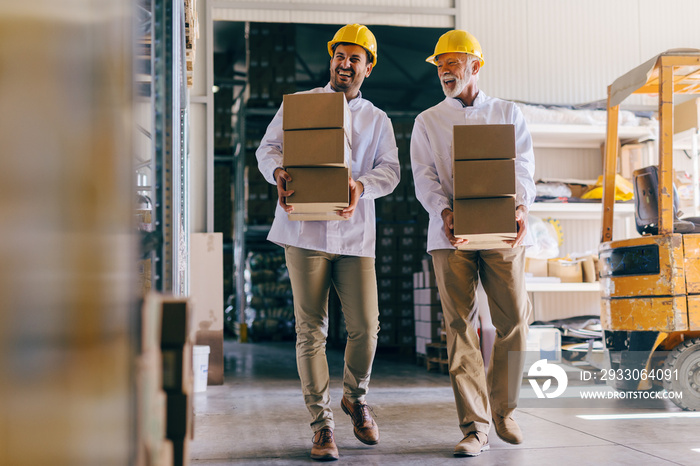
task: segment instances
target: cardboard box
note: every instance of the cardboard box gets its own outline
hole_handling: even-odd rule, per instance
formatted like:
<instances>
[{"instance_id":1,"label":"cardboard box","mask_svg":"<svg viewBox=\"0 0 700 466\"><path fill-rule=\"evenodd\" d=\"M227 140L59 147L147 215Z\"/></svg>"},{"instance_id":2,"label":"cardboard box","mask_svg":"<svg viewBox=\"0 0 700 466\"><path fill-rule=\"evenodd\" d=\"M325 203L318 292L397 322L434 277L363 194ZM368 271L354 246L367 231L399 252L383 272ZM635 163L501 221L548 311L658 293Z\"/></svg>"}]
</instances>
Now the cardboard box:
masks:
<instances>
[{"instance_id":1,"label":"cardboard box","mask_svg":"<svg viewBox=\"0 0 700 466\"><path fill-rule=\"evenodd\" d=\"M504 237L489 235L484 235L482 238L475 235L470 238L469 243L457 245L457 249L462 250L485 250L498 249L511 248L511 244L504 242L514 238L508 237Z\"/></svg>"},{"instance_id":2,"label":"cardboard box","mask_svg":"<svg viewBox=\"0 0 700 466\"><path fill-rule=\"evenodd\" d=\"M414 272L413 275L413 287L414 289L423 288L425 287L424 282L424 275L422 271L418 272Z\"/></svg>"},{"instance_id":3,"label":"cardboard box","mask_svg":"<svg viewBox=\"0 0 700 466\"><path fill-rule=\"evenodd\" d=\"M442 316L442 307L439 305L428 305L414 304L414 317L416 321L440 321Z\"/></svg>"},{"instance_id":4,"label":"cardboard box","mask_svg":"<svg viewBox=\"0 0 700 466\"><path fill-rule=\"evenodd\" d=\"M161 339L162 303L161 301L162 297L159 293L150 292L146 294L141 310L141 352L144 353L155 350L160 351Z\"/></svg>"},{"instance_id":5,"label":"cardboard box","mask_svg":"<svg viewBox=\"0 0 700 466\"><path fill-rule=\"evenodd\" d=\"M571 191L571 198L581 198L585 193L591 189L591 185L584 184L580 183L565 183Z\"/></svg>"},{"instance_id":6,"label":"cardboard box","mask_svg":"<svg viewBox=\"0 0 700 466\"><path fill-rule=\"evenodd\" d=\"M162 301L161 345L161 347L167 347L169 346L180 347L190 340L191 324L191 314L187 299L167 298Z\"/></svg>"},{"instance_id":7,"label":"cardboard box","mask_svg":"<svg viewBox=\"0 0 700 466\"><path fill-rule=\"evenodd\" d=\"M633 172L636 170L644 167L645 153L649 152L649 145L642 143L636 144L627 144L620 147L619 154L619 164L618 171L621 176L629 180L633 180ZM582 197L580 196L575 196L572 189L572 197Z\"/></svg>"},{"instance_id":8,"label":"cardboard box","mask_svg":"<svg viewBox=\"0 0 700 466\"><path fill-rule=\"evenodd\" d=\"M591 255L581 258L582 274L582 282L594 282L598 281L597 264L597 257Z\"/></svg>"},{"instance_id":9,"label":"cardboard box","mask_svg":"<svg viewBox=\"0 0 700 466\"><path fill-rule=\"evenodd\" d=\"M208 385L222 385L224 381L224 357L223 353L224 327L224 289L223 280L224 274L223 237L221 233L192 233L190 237L190 268L191 272L190 295L192 300L194 337L196 345L210 346L208 374Z\"/></svg>"},{"instance_id":10,"label":"cardboard box","mask_svg":"<svg viewBox=\"0 0 700 466\"><path fill-rule=\"evenodd\" d=\"M189 343L179 348L162 348L162 388L167 391L174 391L179 393L188 394L192 393L193 389L194 380L192 360L192 345Z\"/></svg>"},{"instance_id":11,"label":"cardboard box","mask_svg":"<svg viewBox=\"0 0 700 466\"><path fill-rule=\"evenodd\" d=\"M352 115L344 94L340 92L325 93L309 93L289 94L283 96L283 131L293 130L335 128L343 128L350 143L352 146Z\"/></svg>"},{"instance_id":12,"label":"cardboard box","mask_svg":"<svg viewBox=\"0 0 700 466\"><path fill-rule=\"evenodd\" d=\"M454 199L497 197L515 195L515 172L514 159L508 160L456 160L453 165L453 175Z\"/></svg>"},{"instance_id":13,"label":"cardboard box","mask_svg":"<svg viewBox=\"0 0 700 466\"><path fill-rule=\"evenodd\" d=\"M534 276L543 277L548 277L548 259L542 259L526 257L525 272L530 273Z\"/></svg>"},{"instance_id":14,"label":"cardboard box","mask_svg":"<svg viewBox=\"0 0 700 466\"><path fill-rule=\"evenodd\" d=\"M415 340L416 348L416 353L420 355L426 355L426 344L432 342L428 339L423 337L416 336Z\"/></svg>"},{"instance_id":15,"label":"cardboard box","mask_svg":"<svg viewBox=\"0 0 700 466\"><path fill-rule=\"evenodd\" d=\"M414 305L440 305L439 293L437 288L424 288L422 289L415 289L413 292L413 301Z\"/></svg>"},{"instance_id":16,"label":"cardboard box","mask_svg":"<svg viewBox=\"0 0 700 466\"><path fill-rule=\"evenodd\" d=\"M349 205L349 177L351 172L348 168L330 167L297 167L286 170L293 179L287 185L287 190L294 190L294 193L286 198L287 204L294 206L294 213L309 213L330 212L340 210Z\"/></svg>"},{"instance_id":17,"label":"cardboard box","mask_svg":"<svg viewBox=\"0 0 700 466\"><path fill-rule=\"evenodd\" d=\"M583 281L582 272L581 260L575 260L561 259L552 259L548 260L548 276L556 277L560 278L562 283L579 283Z\"/></svg>"},{"instance_id":18,"label":"cardboard box","mask_svg":"<svg viewBox=\"0 0 700 466\"><path fill-rule=\"evenodd\" d=\"M305 213L301 213L293 212L288 214L288 220L293 221L344 221L350 219L340 216L335 210L330 212Z\"/></svg>"},{"instance_id":19,"label":"cardboard box","mask_svg":"<svg viewBox=\"0 0 700 466\"><path fill-rule=\"evenodd\" d=\"M500 241L516 238L517 232L517 225L515 219L515 197L500 197L498 198L461 199L454 199L454 233L456 237L467 239L471 242L494 242L498 245Z\"/></svg>"},{"instance_id":20,"label":"cardboard box","mask_svg":"<svg viewBox=\"0 0 700 466\"><path fill-rule=\"evenodd\" d=\"M674 134L693 128L697 130L700 129L700 98L696 98L674 106Z\"/></svg>"},{"instance_id":21,"label":"cardboard box","mask_svg":"<svg viewBox=\"0 0 700 466\"><path fill-rule=\"evenodd\" d=\"M390 303L388 304L384 304L380 306L380 320L384 318L393 318L400 317L400 313L394 303Z\"/></svg>"},{"instance_id":22,"label":"cardboard box","mask_svg":"<svg viewBox=\"0 0 700 466\"><path fill-rule=\"evenodd\" d=\"M502 124L500 125L455 125L453 131L453 160L503 159L515 159L515 134L514 125L510 124Z\"/></svg>"},{"instance_id":23,"label":"cardboard box","mask_svg":"<svg viewBox=\"0 0 700 466\"><path fill-rule=\"evenodd\" d=\"M415 324L415 337L422 337L434 341L440 339L441 329L441 321L432 321L428 322L420 321L416 321Z\"/></svg>"},{"instance_id":24,"label":"cardboard box","mask_svg":"<svg viewBox=\"0 0 700 466\"><path fill-rule=\"evenodd\" d=\"M348 167L352 166L352 153L350 144L342 128L322 129L284 131L283 142L283 163L285 167L304 167L313 166Z\"/></svg>"}]
</instances>

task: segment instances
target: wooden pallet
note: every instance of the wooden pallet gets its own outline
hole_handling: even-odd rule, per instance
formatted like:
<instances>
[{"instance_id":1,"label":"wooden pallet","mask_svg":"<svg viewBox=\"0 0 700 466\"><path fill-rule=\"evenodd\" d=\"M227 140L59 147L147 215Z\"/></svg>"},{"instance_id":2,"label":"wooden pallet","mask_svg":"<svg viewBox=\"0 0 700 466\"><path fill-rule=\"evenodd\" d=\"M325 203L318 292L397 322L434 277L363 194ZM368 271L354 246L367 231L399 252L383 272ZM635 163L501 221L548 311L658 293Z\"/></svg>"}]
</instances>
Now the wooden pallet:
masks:
<instances>
[{"instance_id":1,"label":"wooden pallet","mask_svg":"<svg viewBox=\"0 0 700 466\"><path fill-rule=\"evenodd\" d=\"M436 371L445 374L449 373L449 368L446 343L441 342L437 342L433 343L426 344L426 350L427 354L425 359L427 371Z\"/></svg>"}]
</instances>

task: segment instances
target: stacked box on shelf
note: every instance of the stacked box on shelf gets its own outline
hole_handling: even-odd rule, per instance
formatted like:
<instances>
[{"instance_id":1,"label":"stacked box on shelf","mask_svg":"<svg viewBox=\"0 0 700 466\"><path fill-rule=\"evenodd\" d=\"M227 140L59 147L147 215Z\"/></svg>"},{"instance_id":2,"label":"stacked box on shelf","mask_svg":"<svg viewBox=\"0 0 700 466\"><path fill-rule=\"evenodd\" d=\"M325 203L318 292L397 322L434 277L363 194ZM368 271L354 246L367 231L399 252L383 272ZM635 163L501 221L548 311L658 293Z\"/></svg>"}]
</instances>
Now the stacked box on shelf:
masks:
<instances>
[{"instance_id":1,"label":"stacked box on shelf","mask_svg":"<svg viewBox=\"0 0 700 466\"><path fill-rule=\"evenodd\" d=\"M192 355L193 345L192 312L187 298L173 298L162 298L161 310L162 314L160 347L162 356L162 387L166 394L166 437L173 443L173 465L189 465L189 443L193 436L193 409L192 405L193 387L193 376Z\"/></svg>"},{"instance_id":2,"label":"stacked box on shelf","mask_svg":"<svg viewBox=\"0 0 700 466\"><path fill-rule=\"evenodd\" d=\"M172 444L166 437L166 394L163 388L162 354L160 346L161 334L162 306L162 297L155 293L147 293L141 309L141 326L140 351L135 360L136 410L137 414L136 431L136 454L135 463L139 466L161 465L172 464ZM170 458L170 462L163 462L164 456Z\"/></svg>"},{"instance_id":3,"label":"stacked box on shelf","mask_svg":"<svg viewBox=\"0 0 700 466\"><path fill-rule=\"evenodd\" d=\"M394 277L383 275L377 277L378 299L380 313L379 317L380 321L380 332L378 338L378 346L394 346L397 342L397 333L399 313L396 304L396 290ZM385 251L377 256L378 259L390 257L392 262L395 252Z\"/></svg>"},{"instance_id":4,"label":"stacked box on shelf","mask_svg":"<svg viewBox=\"0 0 700 466\"><path fill-rule=\"evenodd\" d=\"M349 205L348 179L351 175L352 157L351 145L352 129L352 116L344 93L305 93L285 95L283 101L283 164L292 179L287 184L287 189L295 192L285 200L295 210L287 216L291 220L345 220L336 212Z\"/></svg>"},{"instance_id":5,"label":"stacked box on shelf","mask_svg":"<svg viewBox=\"0 0 700 466\"><path fill-rule=\"evenodd\" d=\"M272 223L277 203L277 194L276 187L267 182L258 169L255 162L251 162L245 169L245 179L246 221L247 225L268 225Z\"/></svg>"},{"instance_id":6,"label":"stacked box on shelf","mask_svg":"<svg viewBox=\"0 0 700 466\"><path fill-rule=\"evenodd\" d=\"M422 261L422 270L413 274L414 296L415 341L416 354L426 356L428 344L441 342L444 332L441 306L434 271L432 267L432 262L429 258Z\"/></svg>"},{"instance_id":7,"label":"stacked box on shelf","mask_svg":"<svg viewBox=\"0 0 700 466\"><path fill-rule=\"evenodd\" d=\"M196 54L196 42L199 37L199 27L196 0L185 0L185 12L184 16L185 36L186 77L188 89L192 87L194 75L193 71Z\"/></svg>"},{"instance_id":8,"label":"stacked box on shelf","mask_svg":"<svg viewBox=\"0 0 700 466\"><path fill-rule=\"evenodd\" d=\"M233 88L229 87L220 87L219 91L214 96L214 143L215 151L222 153L228 153L232 151L233 141L233 127L232 123L233 113L232 109L233 103Z\"/></svg>"},{"instance_id":9,"label":"stacked box on shelf","mask_svg":"<svg viewBox=\"0 0 700 466\"><path fill-rule=\"evenodd\" d=\"M415 347L415 325L413 308L414 304L413 281L413 273L421 268L421 262L426 253L422 246L423 242L421 240L422 226L415 222L397 224L397 242L397 274L396 278L397 298L397 306L399 306L399 315L400 319L397 343L403 348L408 348L412 354Z\"/></svg>"},{"instance_id":10,"label":"stacked box on shelf","mask_svg":"<svg viewBox=\"0 0 700 466\"><path fill-rule=\"evenodd\" d=\"M296 63L295 26L291 24L250 23L249 37L248 96L247 106L252 107L273 107L279 105L283 95L292 93L296 91Z\"/></svg>"},{"instance_id":11,"label":"stacked box on shelf","mask_svg":"<svg viewBox=\"0 0 700 466\"><path fill-rule=\"evenodd\" d=\"M246 313L253 320L249 325L250 337L256 341L294 339L294 313L291 286L287 272L284 255L280 249L268 252L250 252L246 261L245 285L247 306Z\"/></svg>"},{"instance_id":12,"label":"stacked box on shelf","mask_svg":"<svg viewBox=\"0 0 700 466\"><path fill-rule=\"evenodd\" d=\"M397 266L396 225L388 223L378 223L377 228L376 255L375 264L377 276L380 316L380 331L378 337L378 346L383 347L395 346L397 342L397 336L398 320L400 315L397 300L396 284Z\"/></svg>"},{"instance_id":13,"label":"stacked box on shelf","mask_svg":"<svg viewBox=\"0 0 700 466\"><path fill-rule=\"evenodd\" d=\"M380 221L393 222L416 221L418 217L427 224L427 215L421 205L416 199L410 159L410 140L413 121L392 121L397 144L400 167L400 182L392 193L377 200L377 216Z\"/></svg>"},{"instance_id":14,"label":"stacked box on shelf","mask_svg":"<svg viewBox=\"0 0 700 466\"><path fill-rule=\"evenodd\" d=\"M488 249L504 247L504 240L515 239L517 232L517 226L515 220L515 136L514 125L454 125L453 142L454 234L470 241L459 249Z\"/></svg>"},{"instance_id":15,"label":"stacked box on shelf","mask_svg":"<svg viewBox=\"0 0 700 466\"><path fill-rule=\"evenodd\" d=\"M225 241L231 240L233 233L233 201L232 178L232 168L230 164L223 164L217 163L214 167L214 231L222 233Z\"/></svg>"},{"instance_id":16,"label":"stacked box on shelf","mask_svg":"<svg viewBox=\"0 0 700 466\"><path fill-rule=\"evenodd\" d=\"M379 346L397 346L406 349L412 353L415 345L415 339L413 309L413 284L412 275L415 270L419 270L421 261L425 253L424 242L419 235L423 233L423 228L416 223L386 223L382 222L377 224L377 240L376 265L379 295L381 332L379 338Z\"/></svg>"}]
</instances>

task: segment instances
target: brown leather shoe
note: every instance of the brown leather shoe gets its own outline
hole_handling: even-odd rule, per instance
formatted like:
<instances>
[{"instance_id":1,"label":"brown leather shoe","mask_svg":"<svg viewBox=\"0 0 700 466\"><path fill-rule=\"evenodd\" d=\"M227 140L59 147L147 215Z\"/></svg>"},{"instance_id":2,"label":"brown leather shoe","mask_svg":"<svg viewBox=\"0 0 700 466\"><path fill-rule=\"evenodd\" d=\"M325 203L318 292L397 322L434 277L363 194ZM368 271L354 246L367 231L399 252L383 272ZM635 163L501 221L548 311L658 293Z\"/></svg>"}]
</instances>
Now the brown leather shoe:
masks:
<instances>
[{"instance_id":1,"label":"brown leather shoe","mask_svg":"<svg viewBox=\"0 0 700 466\"><path fill-rule=\"evenodd\" d=\"M327 427L321 429L314 434L312 448L310 457L315 460L324 461L332 461L340 459L337 447L334 440L332 429Z\"/></svg>"},{"instance_id":2,"label":"brown leather shoe","mask_svg":"<svg viewBox=\"0 0 700 466\"><path fill-rule=\"evenodd\" d=\"M473 431L467 434L467 436L455 447L454 456L467 457L472 457L480 455L484 451L488 450L490 448L488 442L487 435L482 432Z\"/></svg>"},{"instance_id":3,"label":"brown leather shoe","mask_svg":"<svg viewBox=\"0 0 700 466\"><path fill-rule=\"evenodd\" d=\"M351 416L352 422L354 426L354 434L358 440L367 445L374 445L379 443L379 430L377 425L371 415L369 406L365 403L356 402L352 404L344 395L341 401L342 411Z\"/></svg>"},{"instance_id":4,"label":"brown leather shoe","mask_svg":"<svg viewBox=\"0 0 700 466\"><path fill-rule=\"evenodd\" d=\"M504 417L494 413L493 418L495 430L499 438L508 443L515 444L519 444L523 442L523 435L518 425L511 416Z\"/></svg>"}]
</instances>

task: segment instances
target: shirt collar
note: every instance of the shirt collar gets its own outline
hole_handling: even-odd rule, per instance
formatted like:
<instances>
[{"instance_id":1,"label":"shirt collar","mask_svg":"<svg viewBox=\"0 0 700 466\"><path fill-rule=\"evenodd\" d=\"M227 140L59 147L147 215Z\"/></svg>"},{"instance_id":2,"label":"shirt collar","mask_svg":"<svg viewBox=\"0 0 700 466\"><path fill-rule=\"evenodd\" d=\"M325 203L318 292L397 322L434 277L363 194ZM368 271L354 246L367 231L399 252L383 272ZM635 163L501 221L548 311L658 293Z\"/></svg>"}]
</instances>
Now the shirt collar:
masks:
<instances>
[{"instance_id":1,"label":"shirt collar","mask_svg":"<svg viewBox=\"0 0 700 466\"><path fill-rule=\"evenodd\" d=\"M359 89L358 92L358 96L347 103L351 106L353 106L353 103L357 101L358 103L363 97L362 98L362 93ZM337 92L331 86L330 82L328 82L328 83L324 88L325 91L330 92Z\"/></svg>"},{"instance_id":2,"label":"shirt collar","mask_svg":"<svg viewBox=\"0 0 700 466\"><path fill-rule=\"evenodd\" d=\"M472 107L479 107L484 103L487 98L486 94L480 89L473 103ZM455 108L469 108L464 105L460 99L447 97L446 96L445 101L447 101L449 105Z\"/></svg>"}]
</instances>

